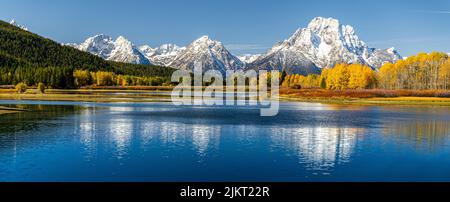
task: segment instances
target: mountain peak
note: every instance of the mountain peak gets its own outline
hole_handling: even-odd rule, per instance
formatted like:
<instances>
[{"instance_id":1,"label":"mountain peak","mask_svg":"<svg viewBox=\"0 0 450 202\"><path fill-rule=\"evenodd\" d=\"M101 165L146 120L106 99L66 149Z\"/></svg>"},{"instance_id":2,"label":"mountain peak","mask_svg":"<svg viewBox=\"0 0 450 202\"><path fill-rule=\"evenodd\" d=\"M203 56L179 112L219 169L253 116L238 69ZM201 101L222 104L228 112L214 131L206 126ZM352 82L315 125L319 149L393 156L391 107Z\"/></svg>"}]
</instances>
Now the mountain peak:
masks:
<instances>
[{"instance_id":1,"label":"mountain peak","mask_svg":"<svg viewBox=\"0 0 450 202\"><path fill-rule=\"evenodd\" d=\"M204 35L202 36L198 39L197 40L201 41L205 41L210 40L209 36L208 35Z\"/></svg>"},{"instance_id":2,"label":"mountain peak","mask_svg":"<svg viewBox=\"0 0 450 202\"><path fill-rule=\"evenodd\" d=\"M164 44L156 48L153 48L147 45L140 46L139 49L151 62L153 64L164 66L166 66L174 60L182 51L186 49L185 47L180 47L174 44Z\"/></svg>"},{"instance_id":3,"label":"mountain peak","mask_svg":"<svg viewBox=\"0 0 450 202\"><path fill-rule=\"evenodd\" d=\"M128 40L128 39L123 36L118 36L116 40L114 41L119 44L123 44L129 46L133 46L132 42Z\"/></svg>"},{"instance_id":4,"label":"mountain peak","mask_svg":"<svg viewBox=\"0 0 450 202\"><path fill-rule=\"evenodd\" d=\"M168 55L172 55L176 54L185 49L185 47L180 47L175 44L164 44L160 46L156 49L157 54L163 55L167 54Z\"/></svg>"},{"instance_id":5,"label":"mountain peak","mask_svg":"<svg viewBox=\"0 0 450 202\"><path fill-rule=\"evenodd\" d=\"M342 25L338 19L321 17L317 17L312 19L306 28L300 28L288 39L272 47L267 53L260 57L250 65L250 68L267 68L272 69L285 70L289 73L300 73L305 74L314 72L317 67L320 68L332 67L338 63L358 63L368 65L376 69L385 62L394 62L402 57L393 49L378 49L370 48L357 36L353 27L349 25Z\"/></svg>"},{"instance_id":6,"label":"mountain peak","mask_svg":"<svg viewBox=\"0 0 450 202\"><path fill-rule=\"evenodd\" d=\"M240 60L246 64L252 63L253 62L261 56L261 54L254 54L256 55L250 54L245 54L243 55L237 56Z\"/></svg>"},{"instance_id":7,"label":"mountain peak","mask_svg":"<svg viewBox=\"0 0 450 202\"><path fill-rule=\"evenodd\" d=\"M88 43L93 43L91 42L98 43L109 43L113 41L112 37L109 36L104 34L98 34L88 38L83 44Z\"/></svg>"},{"instance_id":8,"label":"mountain peak","mask_svg":"<svg viewBox=\"0 0 450 202\"><path fill-rule=\"evenodd\" d=\"M143 55L144 53L144 57L145 56L149 59L154 55L156 50L150 46L148 45L143 45L139 47L138 48Z\"/></svg>"},{"instance_id":9,"label":"mountain peak","mask_svg":"<svg viewBox=\"0 0 450 202\"><path fill-rule=\"evenodd\" d=\"M194 41L192 44L208 44L206 45L213 44L221 44L221 42L217 41L214 40L209 37L210 36L205 35L201 37Z\"/></svg>"},{"instance_id":10,"label":"mountain peak","mask_svg":"<svg viewBox=\"0 0 450 202\"><path fill-rule=\"evenodd\" d=\"M110 36L103 34L98 34L94 36L87 39L79 45L70 45L83 51L89 52L100 57L104 59L110 60L118 62L122 62L136 64L151 64L148 60L129 40L122 36L120 36L114 41Z\"/></svg>"},{"instance_id":11,"label":"mountain peak","mask_svg":"<svg viewBox=\"0 0 450 202\"><path fill-rule=\"evenodd\" d=\"M396 53L397 51L395 47L392 47L387 49L386 48L387 52L392 53Z\"/></svg>"},{"instance_id":12,"label":"mountain peak","mask_svg":"<svg viewBox=\"0 0 450 202\"><path fill-rule=\"evenodd\" d=\"M128 39L121 35L119 36L118 36L116 40L120 40L119 41L121 40L128 41Z\"/></svg>"},{"instance_id":13,"label":"mountain peak","mask_svg":"<svg viewBox=\"0 0 450 202\"><path fill-rule=\"evenodd\" d=\"M223 73L229 70L235 70L244 68L245 64L232 54L225 48L221 42L210 39L208 36L203 36L193 42L184 49L169 65L170 66L175 68L189 70L193 70L196 63L199 62L203 64L203 71L212 70L217 70Z\"/></svg>"},{"instance_id":14,"label":"mountain peak","mask_svg":"<svg viewBox=\"0 0 450 202\"><path fill-rule=\"evenodd\" d=\"M106 35L103 33L95 35L91 38L112 38L110 36Z\"/></svg>"},{"instance_id":15,"label":"mountain peak","mask_svg":"<svg viewBox=\"0 0 450 202\"><path fill-rule=\"evenodd\" d=\"M312 19L310 23L308 24L308 28L313 29L323 28L330 27L337 28L341 25L340 24L339 20L333 18L317 17L313 19Z\"/></svg>"}]
</instances>

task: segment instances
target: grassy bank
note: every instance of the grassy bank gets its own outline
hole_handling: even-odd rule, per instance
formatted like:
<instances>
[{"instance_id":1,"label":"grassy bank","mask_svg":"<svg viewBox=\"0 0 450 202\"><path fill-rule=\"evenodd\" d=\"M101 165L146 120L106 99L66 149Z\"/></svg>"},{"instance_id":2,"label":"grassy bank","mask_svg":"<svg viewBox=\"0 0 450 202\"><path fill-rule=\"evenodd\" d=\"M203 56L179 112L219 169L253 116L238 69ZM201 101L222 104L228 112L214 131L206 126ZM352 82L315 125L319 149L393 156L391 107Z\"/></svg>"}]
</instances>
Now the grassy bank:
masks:
<instances>
[{"instance_id":1,"label":"grassy bank","mask_svg":"<svg viewBox=\"0 0 450 202\"><path fill-rule=\"evenodd\" d=\"M159 91L130 90L116 90L100 89L96 90L88 89L66 90L46 90L45 94L37 93L35 89L29 89L26 93L20 94L13 92L5 92L4 90L0 90L0 100L30 100L53 101L68 101L91 102L149 102L164 101L169 98L170 98L167 94L168 91L161 91L166 93L158 94Z\"/></svg>"},{"instance_id":2,"label":"grassy bank","mask_svg":"<svg viewBox=\"0 0 450 202\"><path fill-rule=\"evenodd\" d=\"M450 91L422 91L400 90L344 90L336 91L317 89L302 89L280 88L280 97L282 101L312 102L344 104L374 104L383 105L387 104L400 105L437 105L450 106ZM0 100L31 100L54 101L68 101L91 102L153 102L170 101L170 93L171 87L100 87L95 88L85 88L73 90L62 90L52 89L46 90L46 94L38 93L36 89L28 89L26 93L22 94L16 93L14 89L0 89Z\"/></svg>"},{"instance_id":3,"label":"grassy bank","mask_svg":"<svg viewBox=\"0 0 450 202\"><path fill-rule=\"evenodd\" d=\"M13 113L17 113L17 111L4 110L0 109L0 115Z\"/></svg>"},{"instance_id":4,"label":"grassy bank","mask_svg":"<svg viewBox=\"0 0 450 202\"><path fill-rule=\"evenodd\" d=\"M160 91L170 91L175 87L171 86L89 86L87 87L82 87L81 90L122 90L141 90Z\"/></svg>"},{"instance_id":5,"label":"grassy bank","mask_svg":"<svg viewBox=\"0 0 450 202\"><path fill-rule=\"evenodd\" d=\"M296 98L291 97L281 96L281 100L285 101L304 102L326 103L333 104L348 104L371 105L419 105L450 106L450 98L438 98L416 97L408 97L386 98L310 98L294 97Z\"/></svg>"},{"instance_id":6,"label":"grassy bank","mask_svg":"<svg viewBox=\"0 0 450 202\"><path fill-rule=\"evenodd\" d=\"M407 105L441 105L450 106L450 91L422 90L381 90L377 89L363 90L334 90L312 89L302 89L282 88L280 91L280 96L282 100L293 101L310 102L331 103L354 104L378 104Z\"/></svg>"},{"instance_id":7,"label":"grassy bank","mask_svg":"<svg viewBox=\"0 0 450 202\"><path fill-rule=\"evenodd\" d=\"M291 97L317 98L382 98L405 97L429 97L450 98L450 91L440 90L392 90L372 89L350 90L335 90L313 89L296 89L284 87L280 89L280 94Z\"/></svg>"},{"instance_id":8,"label":"grassy bank","mask_svg":"<svg viewBox=\"0 0 450 202\"><path fill-rule=\"evenodd\" d=\"M0 115L5 114L16 113L24 111L23 109L13 108L6 107L2 106L0 106Z\"/></svg>"}]
</instances>

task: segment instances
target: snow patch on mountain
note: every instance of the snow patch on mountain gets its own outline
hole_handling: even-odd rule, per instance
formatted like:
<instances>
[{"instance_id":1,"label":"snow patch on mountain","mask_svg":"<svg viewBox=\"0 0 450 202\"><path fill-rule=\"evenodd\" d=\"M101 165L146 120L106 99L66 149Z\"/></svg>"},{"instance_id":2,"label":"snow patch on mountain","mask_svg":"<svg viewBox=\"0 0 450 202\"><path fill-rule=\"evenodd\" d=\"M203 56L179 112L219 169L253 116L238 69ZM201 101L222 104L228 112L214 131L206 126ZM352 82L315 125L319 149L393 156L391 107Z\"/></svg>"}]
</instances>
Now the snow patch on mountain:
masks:
<instances>
[{"instance_id":1,"label":"snow patch on mountain","mask_svg":"<svg viewBox=\"0 0 450 202\"><path fill-rule=\"evenodd\" d=\"M19 28L26 31L29 31L27 27L24 26L17 23L15 19L12 19L10 22L10 24Z\"/></svg>"},{"instance_id":2,"label":"snow patch on mountain","mask_svg":"<svg viewBox=\"0 0 450 202\"><path fill-rule=\"evenodd\" d=\"M256 55L250 54L243 54L245 55L237 56L240 60L246 64L252 63L253 62L261 56L263 54L254 54Z\"/></svg>"},{"instance_id":3,"label":"snow patch on mountain","mask_svg":"<svg viewBox=\"0 0 450 202\"><path fill-rule=\"evenodd\" d=\"M164 44L159 47L155 48L151 48L150 46L146 45L140 46L139 49L151 62L153 64L157 65L166 66L172 62L180 53L186 49L185 47L180 47L174 44Z\"/></svg>"}]
</instances>

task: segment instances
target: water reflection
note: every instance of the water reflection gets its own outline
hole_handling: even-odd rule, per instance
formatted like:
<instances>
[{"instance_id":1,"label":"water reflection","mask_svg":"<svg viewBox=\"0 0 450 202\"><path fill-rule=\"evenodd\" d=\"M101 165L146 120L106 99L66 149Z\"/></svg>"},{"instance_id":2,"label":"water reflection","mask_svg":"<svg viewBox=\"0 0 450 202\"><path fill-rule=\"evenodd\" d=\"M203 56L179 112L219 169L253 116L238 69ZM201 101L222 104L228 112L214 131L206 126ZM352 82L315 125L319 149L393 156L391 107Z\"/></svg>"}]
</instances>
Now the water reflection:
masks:
<instances>
[{"instance_id":1,"label":"water reflection","mask_svg":"<svg viewBox=\"0 0 450 202\"><path fill-rule=\"evenodd\" d=\"M101 110L101 113L97 113L95 108L85 110L81 112L73 131L73 134L77 134L79 138L79 142L83 145L85 152L85 160L92 160L97 154L100 147L107 146L107 151L113 151L111 155L118 160L129 158L137 153L132 153L133 147L139 145L138 153L144 155L156 145L160 151L162 156L169 157L176 150L180 150L180 148L189 148L195 151L199 162L202 162L209 152L217 148L219 144L222 127L219 125L195 124L187 124L175 122L156 121L151 114L144 116L129 115L130 110L143 110L130 108L115 108L109 108L114 110L113 112ZM110 141L106 145L102 142L105 136Z\"/></svg>"},{"instance_id":2,"label":"water reflection","mask_svg":"<svg viewBox=\"0 0 450 202\"><path fill-rule=\"evenodd\" d=\"M276 180L298 181L307 180L387 179L391 180L390 176L386 176L386 168L394 176L417 178L424 175L449 178L450 161L445 157L449 155L450 117L449 108L429 109L420 109L376 107L365 106L361 107L298 103L289 103L282 105L282 110L278 117L260 118L257 111L229 107L203 108L176 108L167 104L123 104L93 104L88 107L60 106L35 106L36 111L0 116L0 181L21 179L42 180L86 180L90 181L125 180L161 181L170 180L216 180L220 181L235 180L265 181Z\"/></svg>"},{"instance_id":3,"label":"water reflection","mask_svg":"<svg viewBox=\"0 0 450 202\"><path fill-rule=\"evenodd\" d=\"M383 133L392 140L391 136L397 137L397 140L401 139L406 139L408 141L412 143L415 147L419 149L434 150L443 144L447 140L449 139L450 131L450 121L442 120L422 120L418 121L416 120L414 121L397 121L389 123L386 126L383 130ZM402 141L400 140L400 144Z\"/></svg>"},{"instance_id":4,"label":"water reflection","mask_svg":"<svg viewBox=\"0 0 450 202\"><path fill-rule=\"evenodd\" d=\"M173 122L164 122L159 126L156 127L161 129L159 134L160 140L163 144L177 145L175 144L182 144L184 140L185 140L183 135L180 134L186 134L187 128L186 130L186 125L182 124L178 124Z\"/></svg>"},{"instance_id":5,"label":"water reflection","mask_svg":"<svg viewBox=\"0 0 450 202\"><path fill-rule=\"evenodd\" d=\"M37 133L45 129L49 130L61 126L54 121L62 118L67 115L76 113L85 108L77 106L57 106L35 105L5 105L8 107L19 108L28 110L29 111L9 114L4 114L0 116L0 151L14 149L18 146L22 146L25 144L33 144L34 141L39 141L43 138L37 135L33 135L30 131ZM55 138L52 136L47 136L47 138Z\"/></svg>"},{"instance_id":6,"label":"water reflection","mask_svg":"<svg viewBox=\"0 0 450 202\"><path fill-rule=\"evenodd\" d=\"M86 153L84 156L85 160L93 160L97 150L96 129L96 123L93 119L95 116L96 109L94 108L88 108L80 112L79 127L74 127L74 136L79 135L80 139L80 142L84 145L84 149Z\"/></svg>"},{"instance_id":7,"label":"water reflection","mask_svg":"<svg viewBox=\"0 0 450 202\"><path fill-rule=\"evenodd\" d=\"M116 152L115 157L119 159L121 159L125 157L128 153L131 141L131 137L134 132L133 124L133 120L132 120L125 118L118 118L110 121L109 126L109 133L108 133L110 136L114 146L115 146L114 151Z\"/></svg>"},{"instance_id":8,"label":"water reflection","mask_svg":"<svg viewBox=\"0 0 450 202\"><path fill-rule=\"evenodd\" d=\"M347 163L349 162L354 151L358 136L363 135L366 129L358 128L338 128L316 127L314 128L274 128L271 132L271 138L276 146L284 148L296 155L301 163L306 165L306 169L313 171L321 171L321 174L330 174L327 172L331 171L336 164Z\"/></svg>"},{"instance_id":9,"label":"water reflection","mask_svg":"<svg viewBox=\"0 0 450 202\"><path fill-rule=\"evenodd\" d=\"M157 134L160 133L161 130L160 129L159 124L154 122L148 121L144 121L144 122L140 124L139 128L141 140L140 139L141 145L141 149L146 150L148 145L149 145L154 138L156 133Z\"/></svg>"}]
</instances>

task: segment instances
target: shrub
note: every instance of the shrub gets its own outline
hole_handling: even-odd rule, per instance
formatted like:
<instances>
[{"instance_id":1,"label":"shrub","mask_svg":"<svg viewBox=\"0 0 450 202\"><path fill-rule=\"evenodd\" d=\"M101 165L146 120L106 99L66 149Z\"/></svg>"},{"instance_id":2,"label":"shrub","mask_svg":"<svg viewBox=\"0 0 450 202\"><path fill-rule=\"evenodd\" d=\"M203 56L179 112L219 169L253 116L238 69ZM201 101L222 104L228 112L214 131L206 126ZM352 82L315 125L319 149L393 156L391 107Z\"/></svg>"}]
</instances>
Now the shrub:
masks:
<instances>
[{"instance_id":1,"label":"shrub","mask_svg":"<svg viewBox=\"0 0 450 202\"><path fill-rule=\"evenodd\" d=\"M42 83L38 83L38 84L37 88L40 93L45 93L46 86Z\"/></svg>"},{"instance_id":2,"label":"shrub","mask_svg":"<svg viewBox=\"0 0 450 202\"><path fill-rule=\"evenodd\" d=\"M299 84L294 84L292 88L295 89L302 89L302 86Z\"/></svg>"},{"instance_id":3,"label":"shrub","mask_svg":"<svg viewBox=\"0 0 450 202\"><path fill-rule=\"evenodd\" d=\"M115 74L111 72L107 72L99 71L100 72L96 72L96 77L97 85L100 86L110 86L114 85L114 81L113 76L114 78Z\"/></svg>"},{"instance_id":4,"label":"shrub","mask_svg":"<svg viewBox=\"0 0 450 202\"><path fill-rule=\"evenodd\" d=\"M17 84L15 88L17 93L22 94L20 93L25 93L28 87L24 82L21 82Z\"/></svg>"},{"instance_id":5,"label":"shrub","mask_svg":"<svg viewBox=\"0 0 450 202\"><path fill-rule=\"evenodd\" d=\"M162 86L172 86L172 85L171 81L167 81L163 83Z\"/></svg>"},{"instance_id":6,"label":"shrub","mask_svg":"<svg viewBox=\"0 0 450 202\"><path fill-rule=\"evenodd\" d=\"M93 81L92 76L89 71L85 70L75 70L73 76L74 74L75 82L76 86L79 87L86 86L92 84Z\"/></svg>"}]
</instances>

